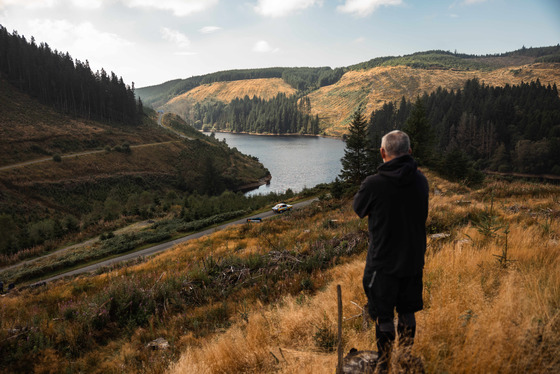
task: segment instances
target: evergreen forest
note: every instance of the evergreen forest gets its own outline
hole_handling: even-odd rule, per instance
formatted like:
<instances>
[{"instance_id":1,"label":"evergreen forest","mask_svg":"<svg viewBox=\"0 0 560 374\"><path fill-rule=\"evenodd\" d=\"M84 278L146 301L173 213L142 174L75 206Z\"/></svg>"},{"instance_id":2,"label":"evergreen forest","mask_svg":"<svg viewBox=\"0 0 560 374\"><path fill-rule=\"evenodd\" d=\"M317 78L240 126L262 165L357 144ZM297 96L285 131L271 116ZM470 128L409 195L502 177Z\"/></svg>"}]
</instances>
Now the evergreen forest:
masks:
<instances>
[{"instance_id":1,"label":"evergreen forest","mask_svg":"<svg viewBox=\"0 0 560 374\"><path fill-rule=\"evenodd\" d=\"M492 87L473 79L466 82L462 89L455 91L440 88L436 91L418 98L415 103L403 99L398 103L390 102L372 113L370 118L369 135L375 147L379 147L381 136L392 129L402 129L410 134L414 154L425 165L436 167L452 177L464 178L468 170L486 170L535 174L560 174L560 100L556 86L544 85L537 81L501 87Z\"/></svg>"},{"instance_id":2,"label":"evergreen forest","mask_svg":"<svg viewBox=\"0 0 560 374\"><path fill-rule=\"evenodd\" d=\"M0 25L0 72L1 76L22 91L37 99L44 104L52 106L64 113L88 119L111 123L117 123L129 125L138 125L142 119L143 109L141 100L135 100L134 85L128 86L112 71L109 75L104 69L93 74L88 62L74 61L69 54L51 50L48 44L44 43L36 44L33 37L28 41L16 31L10 34L4 26Z\"/></svg>"},{"instance_id":3,"label":"evergreen forest","mask_svg":"<svg viewBox=\"0 0 560 374\"><path fill-rule=\"evenodd\" d=\"M236 132L268 133L277 134L308 134L317 135L319 131L319 117L311 115L311 106L310 99L306 96L298 100L297 95L287 96L281 93L269 101L257 97L250 98L246 96L242 99L238 98L233 100L227 105L219 101L210 101L195 104L193 114L195 127L201 128L202 124L212 124L216 130L224 130Z\"/></svg>"}]
</instances>

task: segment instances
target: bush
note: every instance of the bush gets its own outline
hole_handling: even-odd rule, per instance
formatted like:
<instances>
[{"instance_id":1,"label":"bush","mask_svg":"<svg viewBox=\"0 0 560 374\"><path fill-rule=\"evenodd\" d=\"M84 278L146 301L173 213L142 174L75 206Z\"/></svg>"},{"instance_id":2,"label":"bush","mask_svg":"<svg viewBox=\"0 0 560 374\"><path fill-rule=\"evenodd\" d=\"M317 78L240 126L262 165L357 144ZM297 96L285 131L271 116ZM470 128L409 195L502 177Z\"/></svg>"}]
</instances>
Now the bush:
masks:
<instances>
[{"instance_id":1,"label":"bush","mask_svg":"<svg viewBox=\"0 0 560 374\"><path fill-rule=\"evenodd\" d=\"M54 154L52 160L53 158L53 161L57 162L61 162L62 160L62 158L60 154Z\"/></svg>"}]
</instances>

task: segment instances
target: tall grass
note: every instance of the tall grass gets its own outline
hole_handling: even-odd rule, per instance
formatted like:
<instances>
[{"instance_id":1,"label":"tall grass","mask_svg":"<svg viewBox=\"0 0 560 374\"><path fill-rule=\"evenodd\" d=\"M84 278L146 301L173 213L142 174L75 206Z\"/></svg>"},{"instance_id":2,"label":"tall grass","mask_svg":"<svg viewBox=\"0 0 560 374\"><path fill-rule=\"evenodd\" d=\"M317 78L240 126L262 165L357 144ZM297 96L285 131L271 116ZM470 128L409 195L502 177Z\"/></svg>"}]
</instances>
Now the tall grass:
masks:
<instances>
[{"instance_id":1,"label":"tall grass","mask_svg":"<svg viewBox=\"0 0 560 374\"><path fill-rule=\"evenodd\" d=\"M40 291L31 290L4 296L0 307L0 372L34 372L264 373L333 373L337 359L331 345L337 321L336 285L341 284L344 310L343 335L346 352L353 347L362 350L375 349L374 331L362 327L361 308L366 302L361 283L365 258L367 222L357 218L350 208L350 201L323 200L307 209L286 214L260 224L244 224L177 247L148 260L104 274L57 282ZM557 372L560 368L560 237L558 187L528 188L531 193L517 194L518 184L500 185L503 190L492 202L485 191L471 191L429 175L432 190L430 223L452 235L429 240L424 277L425 309L417 314L418 334L412 353L421 358L427 372L482 373ZM508 260L505 265L498 260L506 244L505 229L499 229L491 236L478 229L476 218L482 215L490 215L507 229ZM148 349L147 344L160 336L170 342L170 349L161 351Z\"/></svg>"},{"instance_id":2,"label":"tall grass","mask_svg":"<svg viewBox=\"0 0 560 374\"><path fill-rule=\"evenodd\" d=\"M506 234L502 231L490 239L463 218L487 211L489 202L475 201L470 204L457 204L455 191L432 197L431 221L449 220L444 226L453 230L453 235L443 243L430 240L424 277L425 309L417 314L418 331L413 353L421 358L427 372L468 373L483 373L558 372L560 368L560 251L560 226L557 219L541 218L541 224L530 207L523 213L512 214L510 207L520 203L541 209L546 205L550 214L557 218L560 210L557 199L558 188L549 186L536 187L516 184L505 186L501 185L503 198L494 213L508 226L509 264L502 267L495 255L502 253ZM332 373L336 365L336 354L322 351L318 344L316 333L326 318L334 332L336 324L336 284L342 284L345 317L360 314L357 306L365 303L361 282L364 258L360 257L354 261L327 271L332 280L324 290L311 297L287 296L272 306L257 307L248 317L248 322L237 322L226 332L204 342L201 346L190 345L177 363L171 366L169 373L199 372L204 373L253 373L264 372L287 373ZM345 320L343 327L346 351L353 347L363 350L375 349L373 330L362 331L361 318ZM437 211L441 204L449 209L448 216Z\"/></svg>"}]
</instances>

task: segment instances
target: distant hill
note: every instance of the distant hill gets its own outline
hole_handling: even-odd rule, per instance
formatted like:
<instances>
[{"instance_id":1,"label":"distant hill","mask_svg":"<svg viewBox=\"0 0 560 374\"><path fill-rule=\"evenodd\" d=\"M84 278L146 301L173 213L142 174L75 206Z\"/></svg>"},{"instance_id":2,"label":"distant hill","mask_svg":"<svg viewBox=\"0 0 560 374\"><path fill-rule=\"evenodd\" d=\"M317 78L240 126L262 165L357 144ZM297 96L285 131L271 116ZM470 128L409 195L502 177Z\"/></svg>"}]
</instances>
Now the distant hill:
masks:
<instances>
[{"instance_id":1,"label":"distant hill","mask_svg":"<svg viewBox=\"0 0 560 374\"><path fill-rule=\"evenodd\" d=\"M258 78L260 79L240 80L228 82L219 82L201 85L173 98L158 108L170 112L178 114L184 118L189 118L191 111L196 103L201 103L206 101L215 100L227 103L237 98L243 98L248 95L251 99L254 95L269 101L279 93L284 93L287 95L297 94L297 90L292 87L280 78Z\"/></svg>"},{"instance_id":2,"label":"distant hill","mask_svg":"<svg viewBox=\"0 0 560 374\"><path fill-rule=\"evenodd\" d=\"M352 113L360 104L364 103L367 116L374 110L380 109L386 101L399 101L403 96L408 100L412 100L426 92L430 93L441 87L450 90L461 89L467 80L476 78L488 85L499 86L518 84L538 80L543 84L560 84L560 63L534 63L534 64L489 70L462 70L440 69L431 70L404 66L386 66L347 72L340 81L330 86L324 87L309 94L312 106L312 114L318 114L321 120L321 126L329 135L340 136L345 133L348 124Z\"/></svg>"},{"instance_id":3,"label":"distant hill","mask_svg":"<svg viewBox=\"0 0 560 374\"><path fill-rule=\"evenodd\" d=\"M392 56L373 59L369 61L334 70L323 70L323 80L318 73L305 75L303 70L295 70L300 80L308 79L299 91L286 77L289 70L283 71L282 79L300 96L308 95L311 100L311 113L319 116L321 130L328 135L339 136L345 133L351 113L361 104L366 104L366 115L382 106L384 102L398 100L404 97L409 100L426 92L432 92L439 87L457 90L469 79L478 78L487 84L494 85L517 84L538 79L544 84L553 83L560 84L560 46L534 48L523 48L516 51L500 54L483 56L459 54L445 51L427 51L404 56ZM137 93L145 103L180 114L185 120L191 121L190 110L195 104L218 100L227 104L235 97L261 95L264 90L268 95L281 92L286 93L285 86L278 83L281 68L244 70L242 75L213 73L211 75L167 82L161 85L137 89ZM241 82L244 89L238 93L225 87L235 86ZM204 79L214 81L200 88ZM272 78L262 78L266 74L277 74ZM246 79L250 72L257 78ZM313 68L300 68L311 72ZM223 82L215 82L223 76Z\"/></svg>"}]
</instances>

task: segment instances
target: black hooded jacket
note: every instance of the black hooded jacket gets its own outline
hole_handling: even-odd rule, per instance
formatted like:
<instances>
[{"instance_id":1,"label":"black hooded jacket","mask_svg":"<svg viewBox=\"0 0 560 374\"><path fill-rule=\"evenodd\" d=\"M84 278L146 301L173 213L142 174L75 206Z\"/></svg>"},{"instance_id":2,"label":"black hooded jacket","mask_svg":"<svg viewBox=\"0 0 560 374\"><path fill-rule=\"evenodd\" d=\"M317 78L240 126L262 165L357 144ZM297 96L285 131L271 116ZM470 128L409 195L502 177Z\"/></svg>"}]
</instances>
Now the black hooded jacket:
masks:
<instances>
[{"instance_id":1,"label":"black hooded jacket","mask_svg":"<svg viewBox=\"0 0 560 374\"><path fill-rule=\"evenodd\" d=\"M382 164L378 169L378 173L367 177L363 182L358 193L354 196L353 209L361 218L368 216L369 239L369 245L364 276L364 282L373 276L374 270L399 277L414 276L421 274L424 264L424 256L426 248L426 235L425 224L427 219L429 190L427 179L417 168L417 162L409 155L404 155Z\"/></svg>"}]
</instances>

